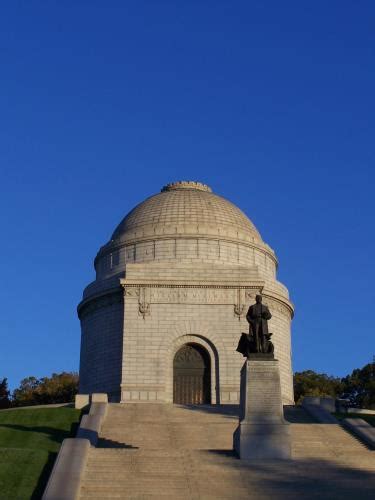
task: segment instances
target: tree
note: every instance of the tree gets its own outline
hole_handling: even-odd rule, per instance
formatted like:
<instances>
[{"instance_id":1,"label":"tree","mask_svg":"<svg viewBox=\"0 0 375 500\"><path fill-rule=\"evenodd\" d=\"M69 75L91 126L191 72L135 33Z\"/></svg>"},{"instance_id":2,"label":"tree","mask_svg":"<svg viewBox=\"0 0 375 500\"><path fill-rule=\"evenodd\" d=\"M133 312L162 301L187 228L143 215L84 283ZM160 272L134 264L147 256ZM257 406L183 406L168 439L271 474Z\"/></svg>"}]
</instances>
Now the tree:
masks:
<instances>
[{"instance_id":1,"label":"tree","mask_svg":"<svg viewBox=\"0 0 375 500\"><path fill-rule=\"evenodd\" d=\"M73 401L75 395L78 391L78 373L63 372L59 374L53 373L51 377L45 377L40 379L40 383L36 391L39 404L60 403L70 402Z\"/></svg>"},{"instance_id":2,"label":"tree","mask_svg":"<svg viewBox=\"0 0 375 500\"><path fill-rule=\"evenodd\" d=\"M10 402L9 398L10 392L8 388L7 378L3 378L3 379L0 383L0 409L9 408L10 404Z\"/></svg>"},{"instance_id":3,"label":"tree","mask_svg":"<svg viewBox=\"0 0 375 500\"><path fill-rule=\"evenodd\" d=\"M350 400L350 406L371 409L375 409L375 363L366 364L362 369L355 369L352 374L342 379L343 391L342 397L346 398Z\"/></svg>"},{"instance_id":4,"label":"tree","mask_svg":"<svg viewBox=\"0 0 375 500\"><path fill-rule=\"evenodd\" d=\"M14 406L26 406L30 405L39 404L35 400L35 396L34 394L40 382L36 377L31 376L22 380L20 384L19 388L15 389L13 393L13 398L12 396Z\"/></svg>"},{"instance_id":5,"label":"tree","mask_svg":"<svg viewBox=\"0 0 375 500\"><path fill-rule=\"evenodd\" d=\"M342 390L341 379L323 374L317 373L312 370L307 370L302 372L296 372L294 375L294 390L296 403L300 403L304 396L328 396L335 397L341 394Z\"/></svg>"},{"instance_id":6,"label":"tree","mask_svg":"<svg viewBox=\"0 0 375 500\"><path fill-rule=\"evenodd\" d=\"M29 377L22 380L19 387L13 392L13 405L18 406L39 405L57 403L65 403L73 401L75 395L78 391L78 374L74 372L63 372L59 374L53 373L51 377L45 377L38 379L35 377Z\"/></svg>"}]
</instances>

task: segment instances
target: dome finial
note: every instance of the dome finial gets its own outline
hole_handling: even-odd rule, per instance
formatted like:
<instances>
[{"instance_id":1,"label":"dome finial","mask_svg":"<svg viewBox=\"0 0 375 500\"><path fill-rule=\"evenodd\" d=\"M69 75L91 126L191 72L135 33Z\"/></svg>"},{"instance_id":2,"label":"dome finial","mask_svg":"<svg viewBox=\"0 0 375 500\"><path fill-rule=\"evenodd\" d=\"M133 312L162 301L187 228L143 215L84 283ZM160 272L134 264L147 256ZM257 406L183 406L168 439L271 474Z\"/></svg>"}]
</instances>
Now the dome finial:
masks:
<instances>
[{"instance_id":1,"label":"dome finial","mask_svg":"<svg viewBox=\"0 0 375 500\"><path fill-rule=\"evenodd\" d=\"M193 181L178 181L176 182L170 183L164 186L161 190L161 192L182 189L192 189L201 191L212 192L212 189L207 185L199 182Z\"/></svg>"}]
</instances>

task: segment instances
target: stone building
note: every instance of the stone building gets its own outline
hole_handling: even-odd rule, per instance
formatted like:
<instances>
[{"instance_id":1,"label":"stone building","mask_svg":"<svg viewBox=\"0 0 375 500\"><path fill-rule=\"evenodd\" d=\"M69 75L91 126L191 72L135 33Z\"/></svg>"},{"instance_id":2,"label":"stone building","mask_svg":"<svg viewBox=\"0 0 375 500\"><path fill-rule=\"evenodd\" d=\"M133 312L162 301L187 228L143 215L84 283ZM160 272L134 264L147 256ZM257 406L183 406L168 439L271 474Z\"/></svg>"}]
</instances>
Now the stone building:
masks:
<instances>
[{"instance_id":1,"label":"stone building","mask_svg":"<svg viewBox=\"0 0 375 500\"><path fill-rule=\"evenodd\" d=\"M243 212L229 201L213 193L207 185L191 181L168 184L157 194L138 204L119 224L108 243L100 249L95 259L96 280L86 287L78 311L82 329L80 371L80 393L106 392L112 401L132 402L149 401L188 403L237 403L239 399L239 373L244 360L236 350L240 333L249 331L245 313L257 294L261 293L272 314L269 325L280 366L283 402L293 404L293 390L291 360L291 322L293 311L287 288L276 279L277 260L274 252L262 239L257 229Z\"/></svg>"}]
</instances>

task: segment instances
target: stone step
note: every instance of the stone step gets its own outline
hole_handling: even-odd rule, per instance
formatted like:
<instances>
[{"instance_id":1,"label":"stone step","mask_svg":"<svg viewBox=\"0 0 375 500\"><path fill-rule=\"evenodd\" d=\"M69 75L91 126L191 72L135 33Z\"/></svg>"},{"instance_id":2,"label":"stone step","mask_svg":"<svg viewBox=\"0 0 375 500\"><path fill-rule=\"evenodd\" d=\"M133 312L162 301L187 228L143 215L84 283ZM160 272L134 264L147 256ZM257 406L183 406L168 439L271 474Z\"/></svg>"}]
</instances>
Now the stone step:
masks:
<instances>
[{"instance_id":1,"label":"stone step","mask_svg":"<svg viewBox=\"0 0 375 500\"><path fill-rule=\"evenodd\" d=\"M147 496L143 493L138 493L125 491L109 492L101 492L98 494L97 492L87 491L83 489L81 493L79 498L83 500L89 500L120 499L131 499L135 500L137 499L141 500L150 499L156 499L163 498L185 500L192 500L194 497L188 492L183 492L179 491L177 492L173 490L169 492L155 493L155 491L151 492L147 492ZM199 497L196 499L199 500Z\"/></svg>"},{"instance_id":2,"label":"stone step","mask_svg":"<svg viewBox=\"0 0 375 500\"><path fill-rule=\"evenodd\" d=\"M128 462L121 462L111 463L107 465L101 465L98 463L89 463L86 468L87 473L92 472L100 472L111 473L112 470L146 470L144 469L151 470L169 470L175 468L175 470L193 470L197 468L200 470L221 470L229 464L225 463L214 463L216 462L209 463L196 461L187 463L180 463L174 465L170 463L166 464L160 464L160 466L154 465L148 461L146 462L140 461L136 463ZM234 471L237 469L240 470L243 468L243 464L239 464L235 463L230 463L230 469ZM222 473L226 473L225 469Z\"/></svg>"},{"instance_id":3,"label":"stone step","mask_svg":"<svg viewBox=\"0 0 375 500\"><path fill-rule=\"evenodd\" d=\"M175 432L186 434L200 433L203 434L209 433L214 434L218 432L230 432L235 430L236 426L234 425L229 425L225 424L221 425L215 424L210 425L199 426L195 425L180 425L182 426L175 425L168 427L164 427L158 428L150 425L148 428L148 433L156 435L159 433L164 434L177 433ZM143 426L136 426L132 427L128 426L118 426L109 428L103 427L101 429L101 435L114 434L127 434L131 431L143 430Z\"/></svg>"},{"instance_id":4,"label":"stone step","mask_svg":"<svg viewBox=\"0 0 375 500\"><path fill-rule=\"evenodd\" d=\"M236 457L231 460L217 460L213 457L208 460L185 457L186 459L175 460L171 461L159 460L156 462L147 458L140 457L140 458L130 460L126 459L111 460L107 458L104 462L89 460L87 464L87 470L96 469L108 469L111 467L153 467L159 468L159 466L167 467L181 467L183 466L187 468L195 464L201 468L213 468L216 464L219 469L223 465L227 465L234 469L243 467L242 463Z\"/></svg>"},{"instance_id":5,"label":"stone step","mask_svg":"<svg viewBox=\"0 0 375 500\"><path fill-rule=\"evenodd\" d=\"M84 484L95 484L110 485L115 484L117 485L126 484L138 478L143 478L146 473L148 479L154 482L175 481L182 481L189 478L195 482L201 480L203 472L215 476L216 480L220 482L234 481L241 478L244 473L243 468L232 469L228 470L223 470L219 467L209 468L202 468L196 467L175 469L171 468L163 469L155 469L147 467L141 467L131 468L123 467L109 472L101 470L97 471L88 470L85 477Z\"/></svg>"},{"instance_id":6,"label":"stone step","mask_svg":"<svg viewBox=\"0 0 375 500\"><path fill-rule=\"evenodd\" d=\"M135 480L122 483L118 483L109 485L105 485L97 483L83 484L81 488L81 494L86 494L93 493L96 495L102 495L105 493L123 493L128 492L133 494L137 493L146 494L154 493L158 491L168 492L169 495L189 492L189 486L187 481L182 482L180 479L172 482L170 481L163 480L163 482L158 482L154 480L151 483L140 477Z\"/></svg>"},{"instance_id":7,"label":"stone step","mask_svg":"<svg viewBox=\"0 0 375 500\"><path fill-rule=\"evenodd\" d=\"M186 467L186 460L173 460L153 461L148 459L144 459L140 458L142 459L134 460L120 459L116 461L107 461L108 465L101 465L99 461L95 462L89 461L87 465L88 470L94 469L107 468L110 464L110 466L114 466L118 465L120 467L124 466L133 468L138 467L158 469L165 468L169 469L174 467L177 469Z\"/></svg>"},{"instance_id":8,"label":"stone step","mask_svg":"<svg viewBox=\"0 0 375 500\"><path fill-rule=\"evenodd\" d=\"M219 430L224 430L235 429L236 425L218 424L211 424L203 425L175 425L158 427L150 424L147 428L149 433L156 432L169 432L173 431L184 432L213 432ZM143 425L137 426L127 426L106 427L102 426L102 433L109 432L129 432L130 428L132 430L143 429Z\"/></svg>"},{"instance_id":9,"label":"stone step","mask_svg":"<svg viewBox=\"0 0 375 500\"><path fill-rule=\"evenodd\" d=\"M192 487L202 489L209 491L213 489L220 490L229 486L238 490L246 491L247 486L251 484L250 480L242 482L242 487L237 484L238 478L234 477L228 478L222 478L218 475L207 481L197 474L196 477L191 477L183 476L169 479L165 477L158 479L157 475L146 478L141 476L125 479L127 480L119 479L114 485L112 481L104 484L102 480L88 482L84 481L81 487L81 492L94 492L97 494L103 492L117 492L121 491L142 492L149 492L154 493L157 491L189 491Z\"/></svg>"},{"instance_id":10,"label":"stone step","mask_svg":"<svg viewBox=\"0 0 375 500\"><path fill-rule=\"evenodd\" d=\"M194 467L176 467L174 470L173 467L168 467L165 469L155 467L145 466L140 465L136 466L132 466L124 465L123 467L113 468L113 471L122 470L123 474L118 477L118 481L132 480L132 478L136 478L137 476L141 476L145 475L143 471L148 471L146 480L149 481L157 479L159 477L164 479L164 477L169 477L169 480L175 480L175 478L188 473L190 474L194 472ZM112 470L102 469L86 469L86 475L92 477L95 482L96 478L94 477L95 473L102 474L106 474L110 478L112 474ZM175 470L174 477L168 475L171 470L172 474ZM163 470L167 471L164 475Z\"/></svg>"},{"instance_id":11,"label":"stone step","mask_svg":"<svg viewBox=\"0 0 375 500\"><path fill-rule=\"evenodd\" d=\"M296 446L304 447L325 446L333 446L337 450L353 450L362 451L368 449L361 443L357 442L353 442L341 441L325 439L326 440L318 439L310 439L305 442L302 440L295 440L292 435L292 444Z\"/></svg>"},{"instance_id":12,"label":"stone step","mask_svg":"<svg viewBox=\"0 0 375 500\"><path fill-rule=\"evenodd\" d=\"M117 415L115 415L110 409L108 413L111 419L111 422L131 422L135 423L142 422L163 424L167 420L171 423L191 422L191 415L188 413L184 415L176 413L174 414L164 414L156 415L152 413L148 415L140 413L132 413L125 410ZM230 421L234 422L238 420L238 416L225 416L225 421L222 414L213 414L195 413L194 422L191 423L206 422L215 422L224 423ZM161 420L155 422L155 418L160 418Z\"/></svg>"},{"instance_id":13,"label":"stone step","mask_svg":"<svg viewBox=\"0 0 375 500\"><path fill-rule=\"evenodd\" d=\"M227 423L231 421L234 422L238 420L238 416L224 416L220 414L207 414L199 412L195 412L193 422L191 418L191 413L182 414L178 413L173 414L169 413L161 414L157 415L153 413L146 414L144 413L133 413L124 409L122 413L114 414L110 409L107 414L111 418L111 422L128 422L137 423L142 422L162 424L166 422L175 423L191 422L193 424L200 422L212 422ZM157 418L160 420L155 420Z\"/></svg>"},{"instance_id":14,"label":"stone step","mask_svg":"<svg viewBox=\"0 0 375 500\"><path fill-rule=\"evenodd\" d=\"M172 429L162 432L158 432L154 431L145 436L138 434L133 434L129 431L122 431L120 430L109 432L102 430L100 433L100 437L107 438L117 436L133 440L136 439L174 439L172 438L187 439L195 436L208 439L216 437L220 439L225 439L227 432L232 435L232 429L217 429L197 430L193 428L188 430L181 429L180 431ZM135 429L135 432L141 432L141 429Z\"/></svg>"},{"instance_id":15,"label":"stone step","mask_svg":"<svg viewBox=\"0 0 375 500\"><path fill-rule=\"evenodd\" d=\"M80 499L95 498L99 500L112 498L135 499L163 498L184 499L188 499L192 500L192 496L188 488L184 489L169 488L161 493L157 487L146 489L136 490L131 484L127 487L125 487L108 491L91 489L82 488L80 495ZM155 492L159 491L159 493Z\"/></svg>"},{"instance_id":16,"label":"stone step","mask_svg":"<svg viewBox=\"0 0 375 500\"><path fill-rule=\"evenodd\" d=\"M228 418L224 420L222 416L218 417L212 417L212 416L204 418L197 416L192 423L190 416L189 418L171 418L168 416L151 416L150 418L138 417L137 415L129 416L126 418L114 418L109 414L110 421L104 422L104 425L118 425L141 424L159 425L161 426L170 424L173 425L182 425L186 424L199 425L215 424L220 425L224 425L235 424L238 420L238 418Z\"/></svg>"},{"instance_id":17,"label":"stone step","mask_svg":"<svg viewBox=\"0 0 375 500\"><path fill-rule=\"evenodd\" d=\"M100 460L104 458L107 459L112 457L114 458L122 456L146 456L151 458L158 459L164 457L169 457L172 459L176 457L181 457L186 456L187 451L178 450L174 449L170 450L162 449L128 449L106 448L91 448L89 456L91 458L96 458Z\"/></svg>"},{"instance_id":18,"label":"stone step","mask_svg":"<svg viewBox=\"0 0 375 500\"><path fill-rule=\"evenodd\" d=\"M123 445L124 449L137 449L166 449L181 449L179 450L198 449L204 450L211 449L230 449L231 442L224 441L220 443L214 441L192 440L188 442L184 441L175 441L173 446L168 443L162 443L151 441L134 441L130 443L128 440L120 440L116 439L106 440L100 439L97 446L101 449L111 448L111 446L121 448Z\"/></svg>"},{"instance_id":19,"label":"stone step","mask_svg":"<svg viewBox=\"0 0 375 500\"><path fill-rule=\"evenodd\" d=\"M151 445L154 448L164 448L175 449L181 446L196 447L197 445L208 447L214 446L215 448L230 447L232 444L232 440L225 437L217 438L215 441L214 437L210 438L201 436L192 436L191 439L179 437L180 438L172 438L163 440L148 438L138 438L130 439L126 437L124 439L120 436L112 436L102 437L99 437L99 443L98 447L105 447L106 443L115 443L122 444L124 448L127 446L131 449L131 447ZM345 447L345 444L340 445Z\"/></svg>"},{"instance_id":20,"label":"stone step","mask_svg":"<svg viewBox=\"0 0 375 500\"><path fill-rule=\"evenodd\" d=\"M375 469L375 455L338 425L315 424L302 409L288 408L289 419L293 420L291 427L293 461L268 461L257 465L236 459L232 451L232 435L237 425L236 416L203 413L206 409L192 409L167 405L110 405L106 420L102 428L98 448L90 449L88 461L82 484L80 499L100 500L120 498L144 499L163 498L178 500L245 499L267 500L280 497L280 487L288 489L282 500L298 500L303 499L329 500L353 497L353 471L359 470L361 474L373 473ZM361 500L366 498L366 476L364 480L356 479L355 490L361 489ZM120 447L122 443L136 448ZM307 482L310 486L306 491Z\"/></svg>"},{"instance_id":21,"label":"stone step","mask_svg":"<svg viewBox=\"0 0 375 500\"><path fill-rule=\"evenodd\" d=\"M157 472L153 474L151 473L145 477L141 474L132 474L128 473L127 475L118 477L115 483L111 480L103 481L102 477L97 479L93 478L88 481L85 478L82 484L85 489L92 489L94 488L99 491L111 488L116 489L125 487L131 485L140 489L146 489L153 488L156 483L163 484L164 489L172 487L178 489L185 489L187 486L187 476L182 474L168 477L167 475L159 476Z\"/></svg>"}]
</instances>

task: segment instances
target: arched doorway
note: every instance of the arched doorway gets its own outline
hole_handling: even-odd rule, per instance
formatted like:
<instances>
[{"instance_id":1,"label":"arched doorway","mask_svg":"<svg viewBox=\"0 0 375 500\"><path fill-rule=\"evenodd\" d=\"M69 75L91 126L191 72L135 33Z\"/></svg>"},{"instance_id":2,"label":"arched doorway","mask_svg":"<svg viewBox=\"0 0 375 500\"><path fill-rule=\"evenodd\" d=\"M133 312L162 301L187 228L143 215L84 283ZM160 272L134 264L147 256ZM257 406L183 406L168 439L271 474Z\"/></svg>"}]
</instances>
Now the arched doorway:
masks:
<instances>
[{"instance_id":1,"label":"arched doorway","mask_svg":"<svg viewBox=\"0 0 375 500\"><path fill-rule=\"evenodd\" d=\"M205 348L197 344L190 343L182 346L175 355L173 363L173 402L179 404L211 404L211 395L210 356Z\"/></svg>"}]
</instances>

